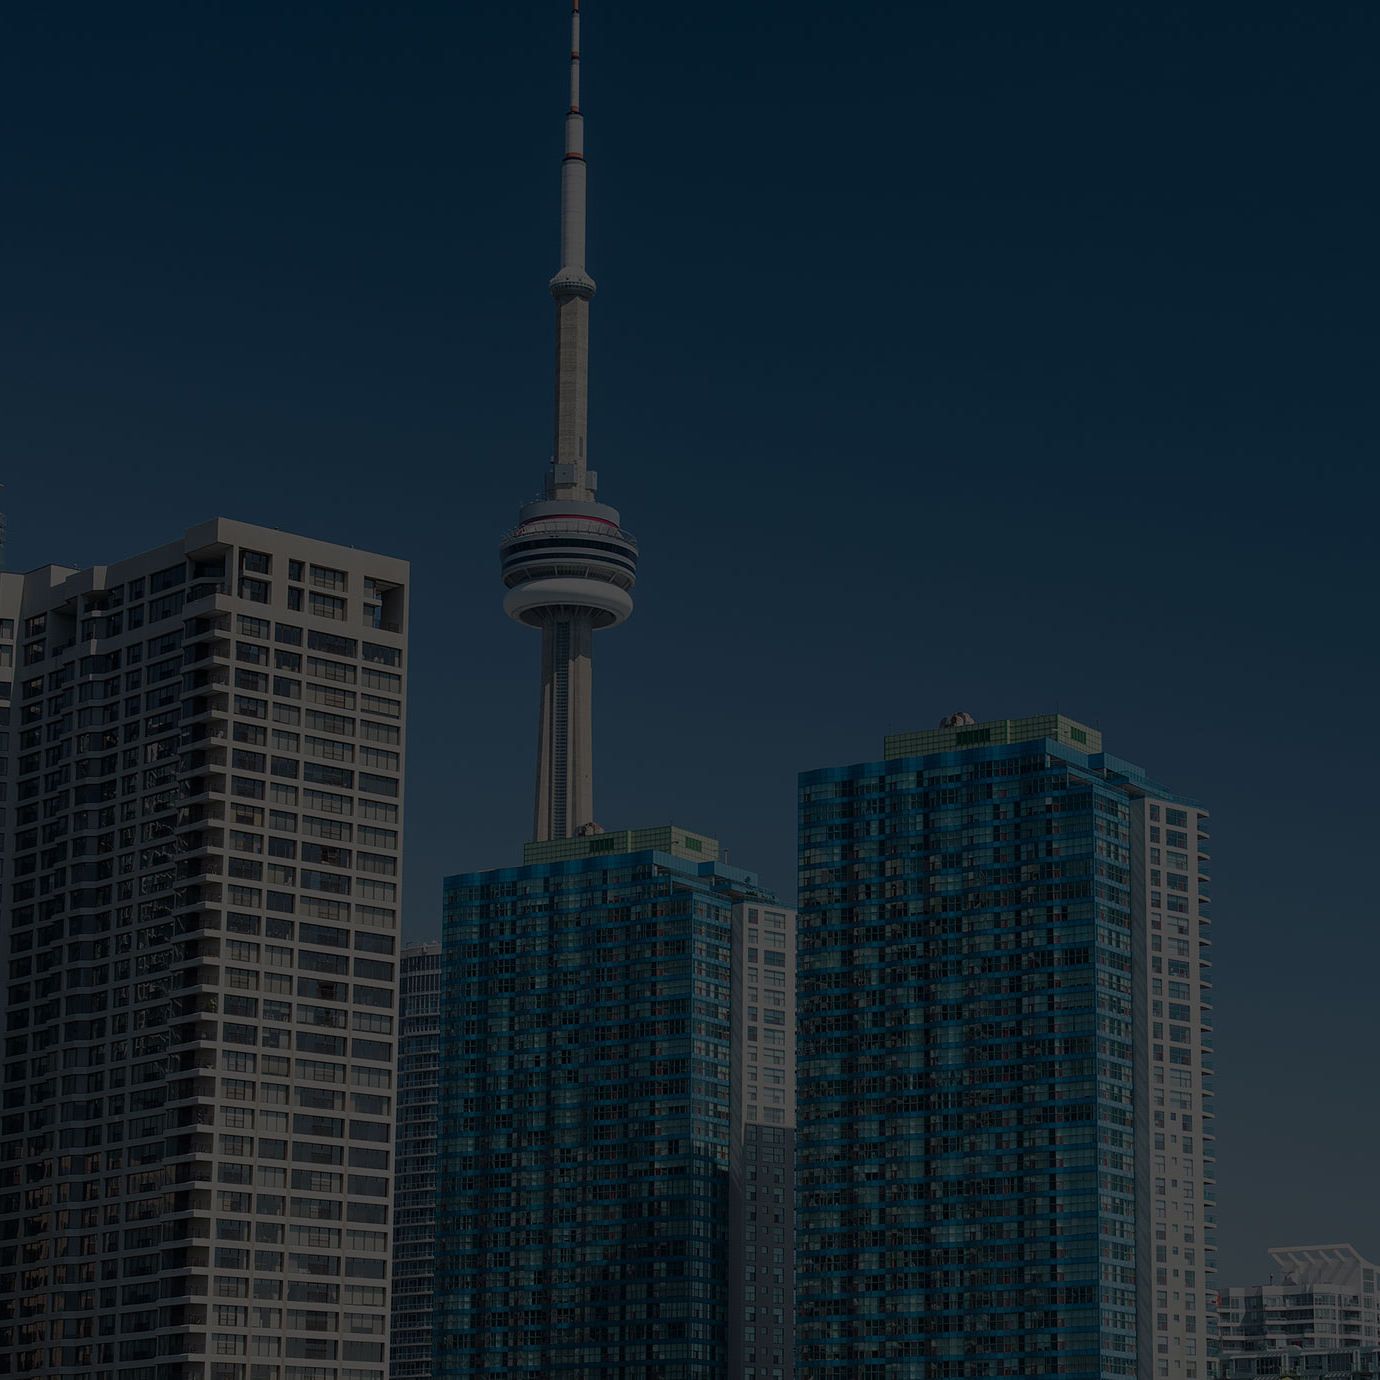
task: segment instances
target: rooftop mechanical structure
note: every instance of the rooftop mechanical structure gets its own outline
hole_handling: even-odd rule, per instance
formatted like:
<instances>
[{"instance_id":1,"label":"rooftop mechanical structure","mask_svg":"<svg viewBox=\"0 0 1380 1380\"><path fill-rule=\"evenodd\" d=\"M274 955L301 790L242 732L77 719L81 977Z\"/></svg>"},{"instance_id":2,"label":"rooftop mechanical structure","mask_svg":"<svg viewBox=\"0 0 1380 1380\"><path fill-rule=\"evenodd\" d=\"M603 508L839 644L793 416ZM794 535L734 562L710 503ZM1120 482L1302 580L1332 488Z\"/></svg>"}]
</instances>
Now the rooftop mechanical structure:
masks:
<instances>
[{"instance_id":1,"label":"rooftop mechanical structure","mask_svg":"<svg viewBox=\"0 0 1380 1380\"><path fill-rule=\"evenodd\" d=\"M580 12L575 0L571 22L570 99L566 116L561 205L561 266L548 285L557 305L554 447L543 498L520 508L518 524L499 542L505 611L517 621L542 633L541 687L533 838L537 843L593 830L591 678L593 632L619 625L630 616L638 556L638 541L621 527L617 510L596 500L597 474L587 466L589 308L596 286L586 270L586 168L580 94Z\"/></svg>"}]
</instances>

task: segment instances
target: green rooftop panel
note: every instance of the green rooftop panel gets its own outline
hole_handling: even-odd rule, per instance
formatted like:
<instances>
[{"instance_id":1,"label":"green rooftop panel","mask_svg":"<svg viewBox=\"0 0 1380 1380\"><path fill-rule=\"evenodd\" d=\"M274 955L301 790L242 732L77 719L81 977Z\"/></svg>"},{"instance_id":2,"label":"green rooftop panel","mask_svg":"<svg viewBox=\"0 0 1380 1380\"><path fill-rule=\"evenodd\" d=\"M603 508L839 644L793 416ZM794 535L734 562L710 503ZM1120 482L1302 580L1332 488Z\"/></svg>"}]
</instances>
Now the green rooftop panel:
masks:
<instances>
[{"instance_id":1,"label":"green rooftop panel","mask_svg":"<svg viewBox=\"0 0 1380 1380\"><path fill-rule=\"evenodd\" d=\"M696 862L715 862L720 860L720 848L717 840L674 825L667 825L651 828L613 831L525 844L523 856L524 865L565 861L604 854L617 854L646 851L658 851Z\"/></svg>"},{"instance_id":2,"label":"green rooftop panel","mask_svg":"<svg viewBox=\"0 0 1380 1380\"><path fill-rule=\"evenodd\" d=\"M1044 738L1049 738L1088 754L1103 752L1101 732L1059 714L1047 714L1015 719L1003 719L980 723L969 723L923 731L886 735L884 747L884 761L994 745L1006 745Z\"/></svg>"}]
</instances>

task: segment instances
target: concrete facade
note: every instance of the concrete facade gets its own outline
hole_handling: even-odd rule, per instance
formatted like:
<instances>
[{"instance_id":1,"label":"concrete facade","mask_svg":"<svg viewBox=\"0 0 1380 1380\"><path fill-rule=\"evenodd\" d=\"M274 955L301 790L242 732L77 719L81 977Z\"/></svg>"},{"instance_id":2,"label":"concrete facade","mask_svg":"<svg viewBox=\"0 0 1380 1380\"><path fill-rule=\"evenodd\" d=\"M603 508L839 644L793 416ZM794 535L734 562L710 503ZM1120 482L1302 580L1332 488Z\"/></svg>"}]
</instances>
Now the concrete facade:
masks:
<instances>
[{"instance_id":1,"label":"concrete facade","mask_svg":"<svg viewBox=\"0 0 1380 1380\"><path fill-rule=\"evenodd\" d=\"M6 722L3 933L7 971L3 1112L0 1116L0 1373L58 1380L386 1380L408 566L402 561L218 518L153 551L82 571L54 566L0 577L1 714Z\"/></svg>"}]
</instances>

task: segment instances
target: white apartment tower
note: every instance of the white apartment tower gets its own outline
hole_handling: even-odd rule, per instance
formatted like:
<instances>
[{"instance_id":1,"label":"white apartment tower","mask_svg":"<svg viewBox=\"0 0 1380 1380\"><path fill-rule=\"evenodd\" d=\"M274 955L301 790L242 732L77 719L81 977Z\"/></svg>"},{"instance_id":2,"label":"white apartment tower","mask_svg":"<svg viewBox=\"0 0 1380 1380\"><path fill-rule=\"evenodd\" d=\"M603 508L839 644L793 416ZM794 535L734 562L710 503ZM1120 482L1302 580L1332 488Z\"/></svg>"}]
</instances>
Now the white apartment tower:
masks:
<instances>
[{"instance_id":1,"label":"white apartment tower","mask_svg":"<svg viewBox=\"0 0 1380 1380\"><path fill-rule=\"evenodd\" d=\"M1133 913L1139 918L1132 931L1133 1032L1135 1161L1138 1375L1144 1380L1203 1380L1209 1373L1206 1361L1216 1353L1216 1196L1209 834L1208 813L1194 802L1160 795L1145 787L1130 798L1130 873Z\"/></svg>"},{"instance_id":2,"label":"white apartment tower","mask_svg":"<svg viewBox=\"0 0 1380 1380\"><path fill-rule=\"evenodd\" d=\"M5 998L3 1106L0 1110L0 1374L59 1380L386 1380L407 582L406 562L219 518L188 530L179 541L107 566L0 575L0 686Z\"/></svg>"}]
</instances>

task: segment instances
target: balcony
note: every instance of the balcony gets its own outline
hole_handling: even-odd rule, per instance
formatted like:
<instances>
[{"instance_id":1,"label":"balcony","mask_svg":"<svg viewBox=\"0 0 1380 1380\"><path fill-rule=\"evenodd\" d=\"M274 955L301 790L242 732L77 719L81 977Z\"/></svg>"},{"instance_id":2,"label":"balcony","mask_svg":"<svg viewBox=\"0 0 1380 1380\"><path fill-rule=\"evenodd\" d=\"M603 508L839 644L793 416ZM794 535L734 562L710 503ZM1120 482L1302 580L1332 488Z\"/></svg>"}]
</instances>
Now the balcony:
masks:
<instances>
[{"instance_id":1,"label":"balcony","mask_svg":"<svg viewBox=\"0 0 1380 1380\"><path fill-rule=\"evenodd\" d=\"M228 580L205 580L194 583L187 591L183 610L188 610L208 599L232 595L232 583ZM219 604L213 607L220 608Z\"/></svg>"},{"instance_id":2,"label":"balcony","mask_svg":"<svg viewBox=\"0 0 1380 1380\"><path fill-rule=\"evenodd\" d=\"M229 715L229 699L226 693L212 693L195 697L183 705L181 720L182 727L202 722L214 715Z\"/></svg>"},{"instance_id":3,"label":"balcony","mask_svg":"<svg viewBox=\"0 0 1380 1380\"><path fill-rule=\"evenodd\" d=\"M230 686L230 674L227 666L217 665L210 665L183 672L182 678L182 694L191 694Z\"/></svg>"},{"instance_id":4,"label":"balcony","mask_svg":"<svg viewBox=\"0 0 1380 1380\"><path fill-rule=\"evenodd\" d=\"M232 655L231 643L222 637L209 635L207 639L185 647L183 663L186 667L229 667Z\"/></svg>"},{"instance_id":5,"label":"balcony","mask_svg":"<svg viewBox=\"0 0 1380 1380\"><path fill-rule=\"evenodd\" d=\"M217 721L199 723L194 727L183 731L179 746L185 750L201 743L212 745L222 742L227 738L227 724Z\"/></svg>"},{"instance_id":6,"label":"balcony","mask_svg":"<svg viewBox=\"0 0 1380 1380\"><path fill-rule=\"evenodd\" d=\"M220 878L223 874L223 859L218 856L193 856L179 859L176 871L176 879L179 884L203 878Z\"/></svg>"},{"instance_id":7,"label":"balcony","mask_svg":"<svg viewBox=\"0 0 1380 1380\"><path fill-rule=\"evenodd\" d=\"M223 847L224 837L224 829L212 829L208 830L196 830L178 834L176 839L180 856L185 859L197 857L212 849L218 850Z\"/></svg>"},{"instance_id":8,"label":"balcony","mask_svg":"<svg viewBox=\"0 0 1380 1380\"><path fill-rule=\"evenodd\" d=\"M206 988L220 989L220 971L218 967L198 966L193 968L177 969L170 974L172 991L182 995L196 995Z\"/></svg>"},{"instance_id":9,"label":"balcony","mask_svg":"<svg viewBox=\"0 0 1380 1380\"><path fill-rule=\"evenodd\" d=\"M166 1105L169 1109L180 1103L201 1099L213 1099L215 1095L215 1079L206 1077L197 1077L168 1083L168 1099Z\"/></svg>"},{"instance_id":10,"label":"balcony","mask_svg":"<svg viewBox=\"0 0 1380 1380\"><path fill-rule=\"evenodd\" d=\"M206 1157L212 1154L214 1138L211 1133L199 1130L165 1138L164 1153L165 1159L184 1159L194 1156Z\"/></svg>"},{"instance_id":11,"label":"balcony","mask_svg":"<svg viewBox=\"0 0 1380 1380\"><path fill-rule=\"evenodd\" d=\"M197 617L186 622L183 639L183 648L195 645L211 638L226 638L230 631L230 620L228 616L217 615L209 617Z\"/></svg>"},{"instance_id":12,"label":"balcony","mask_svg":"<svg viewBox=\"0 0 1380 1380\"><path fill-rule=\"evenodd\" d=\"M208 798L213 795L222 796L226 794L225 776L220 774L210 774L202 776L193 776L182 779L180 783L182 803L209 803Z\"/></svg>"},{"instance_id":13,"label":"balcony","mask_svg":"<svg viewBox=\"0 0 1380 1380\"><path fill-rule=\"evenodd\" d=\"M199 909L200 903L198 903L198 909L195 913L178 915L175 921L175 933L179 936L192 935L204 932L219 932L222 928L222 920L218 911L204 911Z\"/></svg>"},{"instance_id":14,"label":"balcony","mask_svg":"<svg viewBox=\"0 0 1380 1380\"><path fill-rule=\"evenodd\" d=\"M180 778L216 770L224 770L226 766L227 749L223 744L201 748L196 748L182 753L177 766L176 775Z\"/></svg>"}]
</instances>

